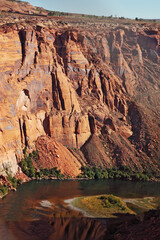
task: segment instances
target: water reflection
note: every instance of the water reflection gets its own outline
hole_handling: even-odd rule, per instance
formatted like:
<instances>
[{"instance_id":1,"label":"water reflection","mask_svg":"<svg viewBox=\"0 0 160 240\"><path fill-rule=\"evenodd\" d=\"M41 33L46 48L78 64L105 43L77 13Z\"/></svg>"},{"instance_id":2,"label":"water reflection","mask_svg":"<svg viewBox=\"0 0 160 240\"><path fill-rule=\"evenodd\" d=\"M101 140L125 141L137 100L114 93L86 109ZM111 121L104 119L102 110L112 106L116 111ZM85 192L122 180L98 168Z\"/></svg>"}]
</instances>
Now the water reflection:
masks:
<instances>
[{"instance_id":1,"label":"water reflection","mask_svg":"<svg viewBox=\"0 0 160 240\"><path fill-rule=\"evenodd\" d=\"M1 223L0 239L5 240L21 240L19 239L28 240L82 240L86 240L92 239L99 240L104 239L106 228L98 221L85 218L56 218L56 219L48 221L40 220L42 221L26 222L6 222L3 224Z\"/></svg>"},{"instance_id":2,"label":"water reflection","mask_svg":"<svg viewBox=\"0 0 160 240\"><path fill-rule=\"evenodd\" d=\"M75 239L79 240L88 239L105 239L105 232L108 227L109 221L92 219L85 218L81 213L69 209L63 200L80 196L99 195L97 194L111 193L118 196L128 198L151 196L160 196L160 183L139 183L120 181L97 181L93 180L85 181L75 181L67 180L63 181L49 180L44 180L42 181L33 181L20 186L17 192L11 192L2 200L0 200L0 239L5 240L17 240L21 239L25 240L54 239L58 240L65 239L70 240ZM40 203L48 203L48 207L44 206Z\"/></svg>"}]
</instances>

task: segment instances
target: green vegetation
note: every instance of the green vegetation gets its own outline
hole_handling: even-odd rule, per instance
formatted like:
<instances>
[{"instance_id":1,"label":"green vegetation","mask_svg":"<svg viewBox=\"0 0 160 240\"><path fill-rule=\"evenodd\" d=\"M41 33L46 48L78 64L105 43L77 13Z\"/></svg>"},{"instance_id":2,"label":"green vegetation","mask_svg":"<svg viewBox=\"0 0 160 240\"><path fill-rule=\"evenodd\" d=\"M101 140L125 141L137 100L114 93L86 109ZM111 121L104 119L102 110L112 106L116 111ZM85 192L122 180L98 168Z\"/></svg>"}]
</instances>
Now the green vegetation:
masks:
<instances>
[{"instance_id":1,"label":"green vegetation","mask_svg":"<svg viewBox=\"0 0 160 240\"><path fill-rule=\"evenodd\" d=\"M48 168L42 169L35 169L33 162L34 162L39 158L38 151L34 151L28 155L26 153L26 148L23 150L24 158L20 163L20 166L22 170L22 172L28 176L29 177L34 179L34 178L38 179L46 177L54 177L60 179L64 178L64 175L60 173L62 172L56 168L58 167L55 167L51 169L46 169Z\"/></svg>"},{"instance_id":2,"label":"green vegetation","mask_svg":"<svg viewBox=\"0 0 160 240\"><path fill-rule=\"evenodd\" d=\"M49 11L48 14L48 16L59 16L57 17L62 16L67 16L70 14L68 13L55 11Z\"/></svg>"},{"instance_id":3,"label":"green vegetation","mask_svg":"<svg viewBox=\"0 0 160 240\"><path fill-rule=\"evenodd\" d=\"M41 178L42 176L45 177L43 176L51 177L55 177L59 179L63 179L64 177L64 175L60 173L62 172L56 168L58 167L55 167L51 169L44 168L46 169L41 169L40 171L36 173L36 178Z\"/></svg>"},{"instance_id":4,"label":"green vegetation","mask_svg":"<svg viewBox=\"0 0 160 240\"><path fill-rule=\"evenodd\" d=\"M115 16L115 18L113 15L107 16L100 16L88 14L77 14L65 12L53 11L48 11L48 16L57 16L55 17L67 16L71 18L81 19L86 20L101 20L99 21L104 20L104 21L109 20L118 20L116 19L125 20L129 20L131 19L127 19L122 16L123 17L119 17Z\"/></svg>"},{"instance_id":5,"label":"green vegetation","mask_svg":"<svg viewBox=\"0 0 160 240\"><path fill-rule=\"evenodd\" d=\"M28 177L33 178L34 178L36 173L32 161L33 160L38 157L38 153L37 151L33 151L33 152L29 154L29 156L26 155L26 149L23 150L24 155L24 159L20 162L20 166L24 174L26 174Z\"/></svg>"},{"instance_id":6,"label":"green vegetation","mask_svg":"<svg viewBox=\"0 0 160 240\"><path fill-rule=\"evenodd\" d=\"M125 211L126 209L126 207L120 198L114 197L116 196L112 195L104 196L106 195L102 196L101 195L100 200L102 200L102 203L104 207L111 208L113 205L119 208L120 210Z\"/></svg>"},{"instance_id":7,"label":"green vegetation","mask_svg":"<svg viewBox=\"0 0 160 240\"><path fill-rule=\"evenodd\" d=\"M144 170L146 171L141 172L137 170L135 171L131 169L126 166L122 166L118 167L108 168L104 169L95 167L84 166L83 165L81 169L82 173L77 177L80 178L99 179L119 179L123 180L142 181L149 181L153 179L154 178L158 178L158 177L155 171L150 171Z\"/></svg>"},{"instance_id":8,"label":"green vegetation","mask_svg":"<svg viewBox=\"0 0 160 240\"><path fill-rule=\"evenodd\" d=\"M116 217L116 214L119 213L125 214L127 213L134 214L134 212L127 207L127 206L120 198L113 195L102 195L98 196L95 196L83 197L75 199L72 204L76 207L80 208L86 211L87 213L92 215L96 217Z\"/></svg>"},{"instance_id":9,"label":"green vegetation","mask_svg":"<svg viewBox=\"0 0 160 240\"><path fill-rule=\"evenodd\" d=\"M7 194L8 193L8 189L7 186L3 185L1 186L0 184L0 197L1 197Z\"/></svg>"},{"instance_id":10,"label":"green vegetation","mask_svg":"<svg viewBox=\"0 0 160 240\"><path fill-rule=\"evenodd\" d=\"M22 180L20 179L15 179L17 178L10 176L12 175L8 175L7 179L8 181L13 187L14 188L16 189L18 185L22 184Z\"/></svg>"},{"instance_id":11,"label":"green vegetation","mask_svg":"<svg viewBox=\"0 0 160 240\"><path fill-rule=\"evenodd\" d=\"M6 183L2 185L0 185L0 197L2 197L8 193L8 190L14 188L15 190L18 186L18 185L22 184L22 180L20 179L15 179L17 178L10 176L12 175L8 175L6 179Z\"/></svg>"},{"instance_id":12,"label":"green vegetation","mask_svg":"<svg viewBox=\"0 0 160 240\"><path fill-rule=\"evenodd\" d=\"M157 20L155 19L145 19L136 17L135 20L135 21L144 22L151 22L155 23L159 21L157 18Z\"/></svg>"}]
</instances>

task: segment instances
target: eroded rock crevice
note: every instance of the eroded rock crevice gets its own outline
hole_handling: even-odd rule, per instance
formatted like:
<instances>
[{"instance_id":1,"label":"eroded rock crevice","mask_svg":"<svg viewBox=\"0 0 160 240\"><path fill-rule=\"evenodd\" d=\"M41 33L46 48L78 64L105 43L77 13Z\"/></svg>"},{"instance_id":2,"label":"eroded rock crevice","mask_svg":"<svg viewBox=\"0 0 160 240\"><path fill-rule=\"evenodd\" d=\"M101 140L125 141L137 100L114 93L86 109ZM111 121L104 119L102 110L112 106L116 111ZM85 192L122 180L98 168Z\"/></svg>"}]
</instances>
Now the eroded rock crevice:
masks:
<instances>
[{"instance_id":1,"label":"eroded rock crevice","mask_svg":"<svg viewBox=\"0 0 160 240\"><path fill-rule=\"evenodd\" d=\"M26 54L26 50L25 46L26 36L25 32L22 30L20 31L19 32L19 36L21 44L22 59L22 65L23 65Z\"/></svg>"},{"instance_id":2,"label":"eroded rock crevice","mask_svg":"<svg viewBox=\"0 0 160 240\"><path fill-rule=\"evenodd\" d=\"M51 74L52 78L52 89L53 103L54 107L58 110L63 109L61 110L65 110L65 105L63 97L61 88L60 87L59 80L57 78L56 73L53 73Z\"/></svg>"},{"instance_id":3,"label":"eroded rock crevice","mask_svg":"<svg viewBox=\"0 0 160 240\"><path fill-rule=\"evenodd\" d=\"M19 119L19 123L20 133L22 146L25 146L27 149L28 145L28 141L27 132L26 123L24 119L22 118L23 119Z\"/></svg>"}]
</instances>

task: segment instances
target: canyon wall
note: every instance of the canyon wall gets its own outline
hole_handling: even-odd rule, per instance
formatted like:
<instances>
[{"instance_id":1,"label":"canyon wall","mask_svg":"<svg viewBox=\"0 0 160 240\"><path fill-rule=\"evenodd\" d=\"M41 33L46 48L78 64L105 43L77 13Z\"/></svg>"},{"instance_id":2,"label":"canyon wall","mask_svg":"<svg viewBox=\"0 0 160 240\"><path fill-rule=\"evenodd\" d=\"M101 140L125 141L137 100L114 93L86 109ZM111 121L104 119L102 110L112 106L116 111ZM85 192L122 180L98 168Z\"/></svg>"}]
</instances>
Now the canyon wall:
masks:
<instances>
[{"instance_id":1,"label":"canyon wall","mask_svg":"<svg viewBox=\"0 0 160 240\"><path fill-rule=\"evenodd\" d=\"M22 150L26 147L30 153L35 148L35 144L38 137L45 134L68 147L71 151L82 150L85 161L93 165L101 166L128 165L129 167L142 169L149 165L156 168L160 166L159 159L160 155L159 150L160 122L159 113L160 107L159 103L160 97L159 90L160 86L159 63L160 50L159 45L159 32L132 27L121 26L98 31L93 29L89 31L70 27L55 27L49 28L38 25L25 27L16 25L1 27L0 32L0 174L10 173L15 174L18 170L18 163L23 157ZM76 166L76 174L82 163Z\"/></svg>"}]
</instances>

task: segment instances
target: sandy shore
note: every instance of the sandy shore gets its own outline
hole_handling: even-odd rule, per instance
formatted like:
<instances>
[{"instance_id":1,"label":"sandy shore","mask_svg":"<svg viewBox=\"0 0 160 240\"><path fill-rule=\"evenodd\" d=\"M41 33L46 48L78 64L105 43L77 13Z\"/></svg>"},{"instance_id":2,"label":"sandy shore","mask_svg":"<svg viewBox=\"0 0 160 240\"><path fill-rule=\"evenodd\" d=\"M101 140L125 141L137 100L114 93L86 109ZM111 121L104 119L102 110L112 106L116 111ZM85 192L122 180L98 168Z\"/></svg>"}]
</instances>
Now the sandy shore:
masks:
<instances>
[{"instance_id":1,"label":"sandy shore","mask_svg":"<svg viewBox=\"0 0 160 240\"><path fill-rule=\"evenodd\" d=\"M89 214L84 210L81 208L74 206L74 202L82 197L76 197L75 198L64 200L64 202L68 204L66 205L73 210L76 211L81 212L85 217L94 218L96 217L94 216Z\"/></svg>"}]
</instances>

